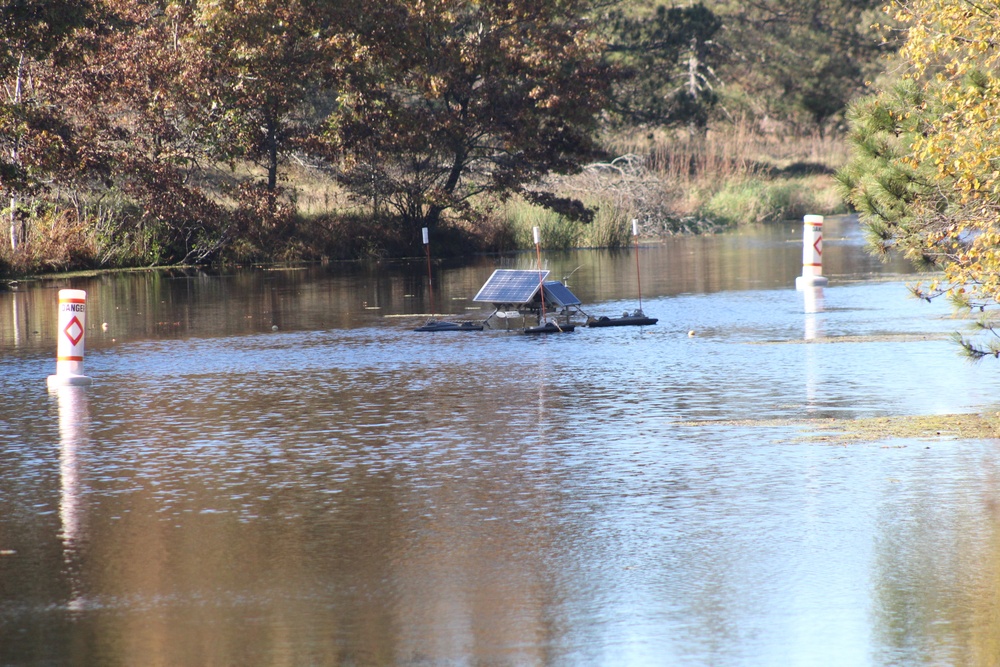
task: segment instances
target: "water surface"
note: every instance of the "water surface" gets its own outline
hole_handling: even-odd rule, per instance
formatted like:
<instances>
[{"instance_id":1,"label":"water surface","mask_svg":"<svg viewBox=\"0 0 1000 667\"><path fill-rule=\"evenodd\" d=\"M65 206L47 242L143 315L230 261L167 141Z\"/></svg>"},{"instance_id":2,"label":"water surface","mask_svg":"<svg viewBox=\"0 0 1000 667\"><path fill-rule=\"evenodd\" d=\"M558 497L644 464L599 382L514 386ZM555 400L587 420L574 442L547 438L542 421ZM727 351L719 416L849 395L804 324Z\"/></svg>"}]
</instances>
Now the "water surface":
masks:
<instances>
[{"instance_id":1,"label":"water surface","mask_svg":"<svg viewBox=\"0 0 1000 667\"><path fill-rule=\"evenodd\" d=\"M945 305L908 299L906 284L917 279L902 263L880 264L864 255L855 224L836 220L826 228L825 273L832 283L818 295L794 290L801 263L800 226L772 227L736 235L675 239L639 250L643 308L661 321L650 328L593 329L540 338L499 331L426 334L411 331L433 310L460 319L489 314L470 300L494 268L532 268L533 254L436 265L432 294L422 261L268 271L142 273L20 285L0 298L0 665L530 665L884 665L995 664L999 657L996 584L1000 557L995 488L1000 466L996 441L940 439L834 444L808 437L835 419L997 410L997 367L964 362L946 336L961 327ZM579 251L546 256L547 269L566 280L591 314L617 314L638 304L635 254ZM44 378L54 371L56 289L69 286L88 290L87 388L47 392Z\"/></svg>"}]
</instances>

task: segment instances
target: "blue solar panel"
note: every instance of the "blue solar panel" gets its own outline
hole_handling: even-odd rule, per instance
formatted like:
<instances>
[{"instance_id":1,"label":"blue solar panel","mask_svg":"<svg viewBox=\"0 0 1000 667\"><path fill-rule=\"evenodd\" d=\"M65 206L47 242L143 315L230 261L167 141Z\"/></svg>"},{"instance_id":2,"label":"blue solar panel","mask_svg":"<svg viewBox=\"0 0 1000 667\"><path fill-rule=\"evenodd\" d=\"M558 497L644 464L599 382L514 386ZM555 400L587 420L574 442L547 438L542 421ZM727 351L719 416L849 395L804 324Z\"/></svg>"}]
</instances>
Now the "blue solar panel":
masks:
<instances>
[{"instance_id":1,"label":"blue solar panel","mask_svg":"<svg viewBox=\"0 0 1000 667\"><path fill-rule=\"evenodd\" d=\"M491 276L473 299L473 301L500 304L518 304L529 303L538 291L541 283L550 271L498 269Z\"/></svg>"},{"instance_id":2,"label":"blue solar panel","mask_svg":"<svg viewBox=\"0 0 1000 667\"><path fill-rule=\"evenodd\" d=\"M559 281L546 281L544 284L545 297L547 302L556 307L563 307L577 305L582 303L564 284Z\"/></svg>"}]
</instances>

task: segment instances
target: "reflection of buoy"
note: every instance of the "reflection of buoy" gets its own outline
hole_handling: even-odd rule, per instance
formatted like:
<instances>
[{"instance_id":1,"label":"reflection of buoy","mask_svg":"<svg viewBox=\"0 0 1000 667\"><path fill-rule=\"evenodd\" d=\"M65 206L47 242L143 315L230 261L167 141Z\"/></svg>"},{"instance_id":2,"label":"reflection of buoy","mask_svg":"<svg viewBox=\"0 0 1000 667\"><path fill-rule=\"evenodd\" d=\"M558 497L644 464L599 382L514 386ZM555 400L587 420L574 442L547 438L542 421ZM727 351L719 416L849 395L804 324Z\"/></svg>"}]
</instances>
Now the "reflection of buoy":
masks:
<instances>
[{"instance_id":1,"label":"reflection of buoy","mask_svg":"<svg viewBox=\"0 0 1000 667\"><path fill-rule=\"evenodd\" d=\"M272 331L278 331L279 327L276 325L272 325Z\"/></svg>"},{"instance_id":2,"label":"reflection of buoy","mask_svg":"<svg viewBox=\"0 0 1000 667\"><path fill-rule=\"evenodd\" d=\"M85 388L66 386L53 389L58 399L60 447L60 473L62 490L60 505L60 513L63 529L63 538L67 544L75 542L80 536L80 527L82 511L82 491L80 479L79 449L85 445L89 415L87 392Z\"/></svg>"},{"instance_id":3,"label":"reflection of buoy","mask_svg":"<svg viewBox=\"0 0 1000 667\"><path fill-rule=\"evenodd\" d=\"M56 374L48 376L47 383L49 387L89 385L92 379L83 375L83 367L85 344L86 316L86 292L82 290L65 289L59 291L59 310L57 338L57 363Z\"/></svg>"}]
</instances>

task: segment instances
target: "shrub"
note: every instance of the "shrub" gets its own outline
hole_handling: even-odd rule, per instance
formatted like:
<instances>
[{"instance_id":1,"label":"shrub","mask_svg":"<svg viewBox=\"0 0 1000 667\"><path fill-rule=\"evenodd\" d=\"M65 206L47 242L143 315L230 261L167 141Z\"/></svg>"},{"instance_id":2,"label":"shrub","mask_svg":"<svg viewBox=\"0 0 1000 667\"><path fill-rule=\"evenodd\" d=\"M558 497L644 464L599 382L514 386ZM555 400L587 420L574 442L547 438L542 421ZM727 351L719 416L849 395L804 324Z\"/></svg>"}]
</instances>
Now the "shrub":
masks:
<instances>
[{"instance_id":1,"label":"shrub","mask_svg":"<svg viewBox=\"0 0 1000 667\"><path fill-rule=\"evenodd\" d=\"M15 252L6 242L0 260L5 265L4 273L8 275L24 275L36 273L92 268L98 264L96 257L96 247L86 225L78 221L75 211L50 205L33 206L23 239Z\"/></svg>"}]
</instances>

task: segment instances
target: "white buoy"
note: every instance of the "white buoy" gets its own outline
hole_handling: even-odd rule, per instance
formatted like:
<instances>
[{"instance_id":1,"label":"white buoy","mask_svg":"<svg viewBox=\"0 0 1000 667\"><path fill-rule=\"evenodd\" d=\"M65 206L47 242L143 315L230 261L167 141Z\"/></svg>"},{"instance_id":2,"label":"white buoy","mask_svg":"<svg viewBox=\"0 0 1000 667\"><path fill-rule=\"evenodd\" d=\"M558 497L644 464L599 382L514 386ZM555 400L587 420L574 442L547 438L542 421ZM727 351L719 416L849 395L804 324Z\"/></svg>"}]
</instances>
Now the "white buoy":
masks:
<instances>
[{"instance_id":1,"label":"white buoy","mask_svg":"<svg viewBox=\"0 0 1000 667\"><path fill-rule=\"evenodd\" d=\"M76 386L89 385L92 379L83 375L86 323L86 292L82 290L65 289L59 291L56 374L48 376L47 384L50 389L62 386Z\"/></svg>"},{"instance_id":2,"label":"white buoy","mask_svg":"<svg viewBox=\"0 0 1000 667\"><path fill-rule=\"evenodd\" d=\"M824 218L819 215L805 215L804 219L803 232L803 262L802 275L795 280L796 288L800 290L806 287L823 286L828 285L828 279L822 275L822 230Z\"/></svg>"}]
</instances>

